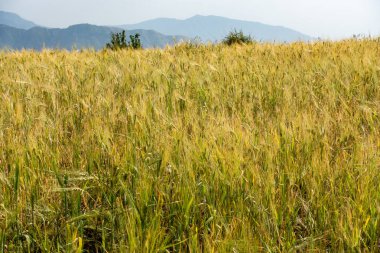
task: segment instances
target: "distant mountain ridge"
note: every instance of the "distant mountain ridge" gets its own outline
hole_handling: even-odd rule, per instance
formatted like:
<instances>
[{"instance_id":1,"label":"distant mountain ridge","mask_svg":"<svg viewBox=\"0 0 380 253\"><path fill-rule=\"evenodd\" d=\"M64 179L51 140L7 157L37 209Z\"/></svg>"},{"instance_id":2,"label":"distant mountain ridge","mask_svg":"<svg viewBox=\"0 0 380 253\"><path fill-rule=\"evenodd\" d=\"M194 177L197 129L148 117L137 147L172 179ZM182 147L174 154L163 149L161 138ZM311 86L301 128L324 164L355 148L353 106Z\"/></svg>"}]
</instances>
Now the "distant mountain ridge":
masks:
<instances>
[{"instance_id":1,"label":"distant mountain ridge","mask_svg":"<svg viewBox=\"0 0 380 253\"><path fill-rule=\"evenodd\" d=\"M29 29L38 25L30 21L26 20L22 18L16 14L8 12L2 11L0 9L0 25L5 25L16 28L23 29Z\"/></svg>"},{"instance_id":2,"label":"distant mountain ridge","mask_svg":"<svg viewBox=\"0 0 380 253\"><path fill-rule=\"evenodd\" d=\"M51 29L39 27L34 27L28 30L20 29L4 25L0 25L0 48L19 49L31 49L40 50L44 48L49 48L66 49L70 50L74 48L80 49L85 48L92 48L97 50L105 47L106 43L110 41L110 36L112 32L119 32L123 29L102 26L98 26L87 24L80 24L71 26L65 29L59 29L57 28ZM143 47L147 48L154 47L163 47L174 44L174 42L186 39L186 38L179 36L167 36L151 30L136 29L136 30L127 30L127 37L139 33Z\"/></svg>"},{"instance_id":3,"label":"distant mountain ridge","mask_svg":"<svg viewBox=\"0 0 380 253\"><path fill-rule=\"evenodd\" d=\"M18 49L31 49L40 50L44 48L71 49L93 48L97 50L105 47L106 43L110 41L110 35L114 32L119 32L126 28L128 37L137 33L141 35L141 41L144 48L159 47L164 47L180 41L186 41L193 38L199 38L204 42L213 42L220 41L232 30L242 30L245 34L249 34L256 40L261 41L280 42L309 41L313 39L309 36L288 28L277 26L271 26L256 22L245 21L237 20L215 16L201 16L199 15L183 20L164 18L155 19L131 25L124 25L116 27L89 25L91 24L77 24L64 29L54 28L47 28L41 27L30 21L24 19L16 14L3 11L0 11L0 48Z\"/></svg>"},{"instance_id":4,"label":"distant mountain ridge","mask_svg":"<svg viewBox=\"0 0 380 253\"><path fill-rule=\"evenodd\" d=\"M210 42L221 41L231 30L241 30L246 34L250 34L255 40L270 42L283 42L306 41L312 40L314 38L299 32L285 27L268 25L257 22L245 21L215 16L205 16L197 15L190 18L183 20L167 18L160 18L146 21L136 24L117 26L126 29L151 29L167 35L172 35L176 34L192 38L199 37L203 42L212 41Z\"/></svg>"}]
</instances>

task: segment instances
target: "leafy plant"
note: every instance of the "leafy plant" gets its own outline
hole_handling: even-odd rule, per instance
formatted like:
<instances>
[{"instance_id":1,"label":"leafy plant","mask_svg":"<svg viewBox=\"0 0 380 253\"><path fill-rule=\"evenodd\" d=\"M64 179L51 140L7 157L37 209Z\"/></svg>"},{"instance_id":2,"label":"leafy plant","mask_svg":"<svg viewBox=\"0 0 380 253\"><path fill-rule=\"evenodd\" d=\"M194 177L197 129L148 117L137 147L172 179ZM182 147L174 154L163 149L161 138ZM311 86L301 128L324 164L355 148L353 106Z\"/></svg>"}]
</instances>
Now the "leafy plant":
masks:
<instances>
[{"instance_id":1,"label":"leafy plant","mask_svg":"<svg viewBox=\"0 0 380 253\"><path fill-rule=\"evenodd\" d=\"M129 47L134 49L138 49L142 48L142 46L140 38L140 34L136 33L135 35L130 35L130 42L128 44Z\"/></svg>"},{"instance_id":2,"label":"leafy plant","mask_svg":"<svg viewBox=\"0 0 380 253\"><path fill-rule=\"evenodd\" d=\"M111 40L110 42L106 44L106 48L113 50L125 49L127 48L138 49L142 48L142 46L140 38L140 34L136 33L135 35L130 35L130 42L127 43L126 38L126 33L124 29L122 32L116 33L112 33L111 36Z\"/></svg>"},{"instance_id":3,"label":"leafy plant","mask_svg":"<svg viewBox=\"0 0 380 253\"><path fill-rule=\"evenodd\" d=\"M252 40L251 36L243 35L245 34L241 31L237 31L235 28L235 30L230 32L225 38L223 41L223 43L227 45L240 44L249 44L253 42L253 38Z\"/></svg>"}]
</instances>

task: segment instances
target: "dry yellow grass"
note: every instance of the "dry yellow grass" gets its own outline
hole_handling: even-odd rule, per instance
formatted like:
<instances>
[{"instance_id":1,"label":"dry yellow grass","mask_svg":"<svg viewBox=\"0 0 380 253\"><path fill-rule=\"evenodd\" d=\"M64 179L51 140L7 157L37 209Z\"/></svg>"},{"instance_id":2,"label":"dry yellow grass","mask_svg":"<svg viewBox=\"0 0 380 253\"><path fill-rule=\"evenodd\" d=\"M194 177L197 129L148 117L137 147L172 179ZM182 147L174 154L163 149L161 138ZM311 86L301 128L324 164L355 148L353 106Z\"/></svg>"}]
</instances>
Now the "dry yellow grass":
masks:
<instances>
[{"instance_id":1,"label":"dry yellow grass","mask_svg":"<svg viewBox=\"0 0 380 253\"><path fill-rule=\"evenodd\" d=\"M0 252L126 252L159 252L167 250L181 252L248 252L263 251L278 252L301 251L378 251L380 232L380 41L373 39L336 42L298 43L287 45L259 44L232 47L183 45L163 50L84 52L46 51L0 52Z\"/></svg>"}]
</instances>

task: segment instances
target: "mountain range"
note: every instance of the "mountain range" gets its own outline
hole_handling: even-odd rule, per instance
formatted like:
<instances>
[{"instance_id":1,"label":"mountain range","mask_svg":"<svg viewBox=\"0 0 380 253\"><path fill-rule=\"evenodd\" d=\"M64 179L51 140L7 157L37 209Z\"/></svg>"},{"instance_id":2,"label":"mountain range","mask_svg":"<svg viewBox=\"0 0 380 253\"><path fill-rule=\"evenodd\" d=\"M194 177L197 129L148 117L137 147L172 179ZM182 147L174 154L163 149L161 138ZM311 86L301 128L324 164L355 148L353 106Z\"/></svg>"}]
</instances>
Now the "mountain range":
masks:
<instances>
[{"instance_id":1,"label":"mountain range","mask_svg":"<svg viewBox=\"0 0 380 253\"><path fill-rule=\"evenodd\" d=\"M279 26L274 26L263 24L258 22L244 21L215 16L205 16L197 15L188 19L182 20L166 18L162 18L150 20L136 24L118 26L124 29L150 29L168 35L180 35L192 38L198 37L204 42L209 42L221 41L229 32L234 30L241 31L245 34L249 35L258 41L273 42L283 42L306 41L312 40L313 39L309 36L288 28Z\"/></svg>"},{"instance_id":2,"label":"mountain range","mask_svg":"<svg viewBox=\"0 0 380 253\"><path fill-rule=\"evenodd\" d=\"M242 30L245 34L249 34L256 40L261 41L282 42L305 41L313 40L312 38L299 32L288 28L277 26L271 26L256 22L244 21L214 16L195 16L191 18L183 20L164 18L150 20L136 24L126 25L118 25L113 27L107 26L99 26L88 24L81 24L75 25L62 29L41 27L30 21L24 19L16 14L0 11L0 48L19 49L34 49L39 50L43 48L75 49L87 48L102 49L108 41L109 42L111 33L127 30L127 36L139 33L143 47L147 48L154 47L164 47L167 45L172 45L176 42L198 38L204 42L215 42L220 41L232 30Z\"/></svg>"},{"instance_id":3,"label":"mountain range","mask_svg":"<svg viewBox=\"0 0 380 253\"><path fill-rule=\"evenodd\" d=\"M15 28L5 25L0 25L0 48L18 49L31 49L40 50L44 48L54 48L70 50L76 48L76 49L91 48L98 50L104 47L110 39L110 34L113 32L119 32L123 29L102 26L98 26L86 24L80 24L71 26L65 29L51 29L40 27L34 27L27 30ZM163 47L174 44L175 41L179 41L186 38L179 36L167 36L151 30L137 30L128 30L126 33L128 37L137 33L139 33L142 44L145 48L158 47Z\"/></svg>"},{"instance_id":4,"label":"mountain range","mask_svg":"<svg viewBox=\"0 0 380 253\"><path fill-rule=\"evenodd\" d=\"M5 12L0 10L0 24L2 24L10 26L15 28L24 29L29 29L38 25L30 21L26 20L22 18L16 14L8 12Z\"/></svg>"}]
</instances>

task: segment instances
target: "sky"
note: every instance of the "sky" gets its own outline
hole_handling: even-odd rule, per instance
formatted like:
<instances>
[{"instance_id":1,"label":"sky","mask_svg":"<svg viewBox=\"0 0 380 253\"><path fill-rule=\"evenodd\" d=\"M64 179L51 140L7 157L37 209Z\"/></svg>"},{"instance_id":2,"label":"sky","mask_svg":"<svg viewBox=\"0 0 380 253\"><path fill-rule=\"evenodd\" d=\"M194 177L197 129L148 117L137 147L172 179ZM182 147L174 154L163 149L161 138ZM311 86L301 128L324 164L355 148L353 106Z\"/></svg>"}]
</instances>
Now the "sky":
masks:
<instances>
[{"instance_id":1,"label":"sky","mask_svg":"<svg viewBox=\"0 0 380 253\"><path fill-rule=\"evenodd\" d=\"M315 37L334 39L349 37L355 34L378 36L380 32L380 0L260 0L135 0L0 0L0 10L17 13L22 17L43 26L52 27L66 27L70 25L81 23L87 23L99 25L116 25L136 23L153 18L164 17L183 19L196 15L217 15L241 20L256 21L267 24L285 26Z\"/></svg>"}]
</instances>

